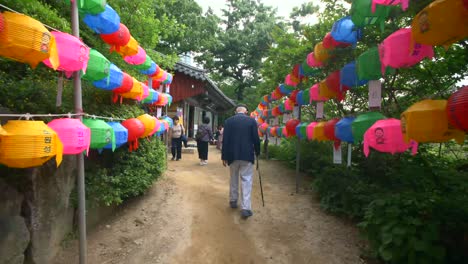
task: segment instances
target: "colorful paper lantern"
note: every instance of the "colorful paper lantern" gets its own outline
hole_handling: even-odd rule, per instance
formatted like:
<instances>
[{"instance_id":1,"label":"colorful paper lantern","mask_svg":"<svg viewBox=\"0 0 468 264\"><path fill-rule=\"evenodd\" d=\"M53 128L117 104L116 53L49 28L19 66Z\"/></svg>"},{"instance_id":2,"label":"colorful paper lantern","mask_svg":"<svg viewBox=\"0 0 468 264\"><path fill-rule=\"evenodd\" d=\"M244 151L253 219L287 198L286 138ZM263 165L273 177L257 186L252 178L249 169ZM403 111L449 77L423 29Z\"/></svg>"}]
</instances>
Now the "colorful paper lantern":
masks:
<instances>
[{"instance_id":1,"label":"colorful paper lantern","mask_svg":"<svg viewBox=\"0 0 468 264\"><path fill-rule=\"evenodd\" d=\"M122 122L121 125L125 127L128 131L128 138L129 150L132 151L137 149L138 147L138 140L145 132L145 127L144 125L139 119L135 118L131 118Z\"/></svg>"},{"instance_id":2,"label":"colorful paper lantern","mask_svg":"<svg viewBox=\"0 0 468 264\"><path fill-rule=\"evenodd\" d=\"M91 29L96 33L101 34L110 34L115 32L119 30L120 24L120 18L119 16L112 7L106 4L104 12L96 14L86 14L83 19L83 22Z\"/></svg>"},{"instance_id":3,"label":"colorful paper lantern","mask_svg":"<svg viewBox=\"0 0 468 264\"><path fill-rule=\"evenodd\" d=\"M40 166L55 156L57 167L59 166L62 160L63 146L56 132L47 126L44 122L40 121L10 120L3 127L0 131L0 163L13 168L27 168Z\"/></svg>"},{"instance_id":4,"label":"colorful paper lantern","mask_svg":"<svg viewBox=\"0 0 468 264\"><path fill-rule=\"evenodd\" d=\"M354 140L352 130L352 124L355 118L353 117L346 117L339 120L339 121L335 126L335 137L344 142L350 143L354 143Z\"/></svg>"},{"instance_id":5,"label":"colorful paper lantern","mask_svg":"<svg viewBox=\"0 0 468 264\"><path fill-rule=\"evenodd\" d=\"M436 45L442 45L447 46L464 39L468 36L468 9L466 0L436 0L427 6L417 14L413 20L411 27L413 40L418 43L435 46Z\"/></svg>"},{"instance_id":6,"label":"colorful paper lantern","mask_svg":"<svg viewBox=\"0 0 468 264\"><path fill-rule=\"evenodd\" d=\"M113 90L121 86L123 81L124 76L122 71L115 65L111 63L109 70L109 75L106 77L102 79L93 82L93 85L97 88L103 89L106 90Z\"/></svg>"},{"instance_id":7,"label":"colorful paper lantern","mask_svg":"<svg viewBox=\"0 0 468 264\"><path fill-rule=\"evenodd\" d=\"M123 73L123 77L122 82L120 86L112 90L114 94L131 92L129 91L133 88L134 78L128 74L124 72Z\"/></svg>"},{"instance_id":8,"label":"colorful paper lantern","mask_svg":"<svg viewBox=\"0 0 468 264\"><path fill-rule=\"evenodd\" d=\"M356 69L356 65L354 61L352 62L347 64L341 69L340 74L340 84L344 86L346 86L350 88L353 88L367 84L368 80L359 80Z\"/></svg>"},{"instance_id":9,"label":"colorful paper lantern","mask_svg":"<svg viewBox=\"0 0 468 264\"><path fill-rule=\"evenodd\" d=\"M321 42L320 42L316 44L314 48L314 53L315 59L323 63L327 61L330 57L330 50L323 47L323 43Z\"/></svg>"},{"instance_id":10,"label":"colorful paper lantern","mask_svg":"<svg viewBox=\"0 0 468 264\"><path fill-rule=\"evenodd\" d=\"M350 43L340 42L339 42L334 39L333 38L330 32L328 32L323 39L322 44L323 42L323 47L327 49L342 48L347 47L351 45Z\"/></svg>"},{"instance_id":11,"label":"colorful paper lantern","mask_svg":"<svg viewBox=\"0 0 468 264\"><path fill-rule=\"evenodd\" d=\"M317 122L311 122L311 123L307 125L306 130L307 139L310 140L312 140L314 137L314 130L315 126L319 123Z\"/></svg>"},{"instance_id":12,"label":"colorful paper lantern","mask_svg":"<svg viewBox=\"0 0 468 264\"><path fill-rule=\"evenodd\" d=\"M79 154L85 151L88 153L90 145L91 133L90 129L83 124L80 119L68 118L63 118L59 119L54 119L46 125L56 132L59 138L63 145L63 154L68 155L74 155Z\"/></svg>"},{"instance_id":13,"label":"colorful paper lantern","mask_svg":"<svg viewBox=\"0 0 468 264\"><path fill-rule=\"evenodd\" d=\"M320 68L310 67L308 64L306 59L302 64L303 74L306 76L313 76L320 72Z\"/></svg>"},{"instance_id":14,"label":"colorful paper lantern","mask_svg":"<svg viewBox=\"0 0 468 264\"><path fill-rule=\"evenodd\" d=\"M294 92L293 90L289 96L290 101L293 105L297 104L297 95L298 95L300 90L294 90Z\"/></svg>"},{"instance_id":15,"label":"colorful paper lantern","mask_svg":"<svg viewBox=\"0 0 468 264\"><path fill-rule=\"evenodd\" d=\"M85 118L83 120L83 124L88 127L91 131L91 136L90 149L100 149L104 148L107 144L112 143L112 150L114 150L116 145L115 144L115 135L112 127L102 120Z\"/></svg>"},{"instance_id":16,"label":"colorful paper lantern","mask_svg":"<svg viewBox=\"0 0 468 264\"><path fill-rule=\"evenodd\" d=\"M327 139L333 141L339 141L339 140L335 135L335 126L339 121L341 119L337 118L335 118L326 122L324 126L324 134Z\"/></svg>"},{"instance_id":17,"label":"colorful paper lantern","mask_svg":"<svg viewBox=\"0 0 468 264\"><path fill-rule=\"evenodd\" d=\"M357 75L359 80L379 80L382 76L382 70L381 72L382 67L379 55L379 51L377 47L372 47L374 48L370 48L359 56L357 59L356 66ZM385 74L391 74L395 72L394 68L387 67Z\"/></svg>"},{"instance_id":18,"label":"colorful paper lantern","mask_svg":"<svg viewBox=\"0 0 468 264\"><path fill-rule=\"evenodd\" d=\"M89 48L80 40L74 36L66 33L54 31L50 33L55 37L55 38L58 55L58 67L53 65L48 58L42 62L48 67L53 68L57 70L66 72L69 78L73 72L81 70L85 73L88 64L89 56Z\"/></svg>"},{"instance_id":19,"label":"colorful paper lantern","mask_svg":"<svg viewBox=\"0 0 468 264\"><path fill-rule=\"evenodd\" d=\"M166 79L161 83L166 84L171 84L173 79L173 78L172 74L168 73L167 72L167 76Z\"/></svg>"},{"instance_id":20,"label":"colorful paper lantern","mask_svg":"<svg viewBox=\"0 0 468 264\"><path fill-rule=\"evenodd\" d=\"M319 141L325 141L330 140L325 136L325 132L324 130L326 122L327 121L321 121L323 122L319 122L314 126L313 131L313 139Z\"/></svg>"},{"instance_id":21,"label":"colorful paper lantern","mask_svg":"<svg viewBox=\"0 0 468 264\"><path fill-rule=\"evenodd\" d=\"M126 45L122 46L115 47L111 48L111 51L115 51L123 57L136 55L138 53L138 49L139 45L137 41L131 36L129 41ZM145 69L139 69L141 70L145 70L148 68L143 68Z\"/></svg>"},{"instance_id":22,"label":"colorful paper lantern","mask_svg":"<svg viewBox=\"0 0 468 264\"><path fill-rule=\"evenodd\" d=\"M449 97L447 104L447 116L449 121L452 126L463 131L468 132L468 86L464 86L456 92Z\"/></svg>"},{"instance_id":23,"label":"colorful paper lantern","mask_svg":"<svg viewBox=\"0 0 468 264\"><path fill-rule=\"evenodd\" d=\"M139 119L143 124L145 129L144 133L140 136L140 138L144 138L150 135L156 125L156 122L153 117L147 114L144 114L137 117L138 121Z\"/></svg>"},{"instance_id":24,"label":"colorful paper lantern","mask_svg":"<svg viewBox=\"0 0 468 264\"><path fill-rule=\"evenodd\" d=\"M285 78L285 84L290 86L294 86L294 87L298 85L298 82L294 80L293 79L289 73Z\"/></svg>"},{"instance_id":25,"label":"colorful paper lantern","mask_svg":"<svg viewBox=\"0 0 468 264\"><path fill-rule=\"evenodd\" d=\"M159 94L158 92L153 89L149 89L149 96L142 100L142 103L148 104L152 104L158 100Z\"/></svg>"},{"instance_id":26,"label":"colorful paper lantern","mask_svg":"<svg viewBox=\"0 0 468 264\"><path fill-rule=\"evenodd\" d=\"M29 64L33 69L37 66L39 62L49 58L56 69L58 66L58 56L55 39L51 33L44 27L42 23L32 18L22 14L7 12L2 12L2 20L4 25L4 29L0 31L0 56L24 63Z\"/></svg>"},{"instance_id":27,"label":"colorful paper lantern","mask_svg":"<svg viewBox=\"0 0 468 264\"><path fill-rule=\"evenodd\" d=\"M151 136L157 133L157 132L160 128L161 124L161 122L155 117L152 118L155 120L155 128L154 126L153 131L150 132L149 136Z\"/></svg>"},{"instance_id":28,"label":"colorful paper lantern","mask_svg":"<svg viewBox=\"0 0 468 264\"><path fill-rule=\"evenodd\" d=\"M331 35L336 41L348 43L352 44L356 44L360 37L360 32L354 24L349 16L341 19L340 19L334 23L332 28Z\"/></svg>"},{"instance_id":29,"label":"colorful paper lantern","mask_svg":"<svg viewBox=\"0 0 468 264\"><path fill-rule=\"evenodd\" d=\"M333 99L335 98L340 101L344 100L346 90L342 91L337 91L328 87L328 83L326 78L325 80L322 80L319 84L318 90L319 92L319 96L331 99ZM332 83L330 84L334 85L336 84ZM337 88L335 87L334 87L335 89Z\"/></svg>"},{"instance_id":30,"label":"colorful paper lantern","mask_svg":"<svg viewBox=\"0 0 468 264\"><path fill-rule=\"evenodd\" d=\"M329 75L326 79L326 83L328 88L337 94L339 94L343 93L343 91L349 90L349 87L348 87L344 85L340 82L341 78L341 72L342 71L338 70L329 74Z\"/></svg>"},{"instance_id":31,"label":"colorful paper lantern","mask_svg":"<svg viewBox=\"0 0 468 264\"><path fill-rule=\"evenodd\" d=\"M146 70L150 68L151 66L152 61L150 57L146 54L145 59L143 63L134 65L134 69L135 68L138 70ZM158 81L157 78L156 80ZM138 53L137 54L138 56Z\"/></svg>"},{"instance_id":32,"label":"colorful paper lantern","mask_svg":"<svg viewBox=\"0 0 468 264\"><path fill-rule=\"evenodd\" d=\"M295 88L294 87L283 84L280 84L278 87L280 91L280 92L283 96L286 95L286 96L290 94Z\"/></svg>"},{"instance_id":33,"label":"colorful paper lantern","mask_svg":"<svg viewBox=\"0 0 468 264\"><path fill-rule=\"evenodd\" d=\"M297 119L291 119L286 122L286 126L287 134L290 136L295 136L296 134L296 130L295 130L297 125L299 125L300 121Z\"/></svg>"},{"instance_id":34,"label":"colorful paper lantern","mask_svg":"<svg viewBox=\"0 0 468 264\"><path fill-rule=\"evenodd\" d=\"M465 137L465 133L460 130L450 128L447 115L447 100L424 100L414 104L401 114L401 118L402 130L405 141L415 140L419 143L430 142L445 142L451 139L455 139L459 144L463 144Z\"/></svg>"},{"instance_id":35,"label":"colorful paper lantern","mask_svg":"<svg viewBox=\"0 0 468 264\"><path fill-rule=\"evenodd\" d=\"M310 94L310 102L312 103L313 101L318 102L323 102L329 100L329 99L323 96L320 96L319 91L319 84L317 83L310 88L309 96Z\"/></svg>"},{"instance_id":36,"label":"colorful paper lantern","mask_svg":"<svg viewBox=\"0 0 468 264\"><path fill-rule=\"evenodd\" d=\"M124 98L134 99L141 98L143 94L143 87L141 82L132 77L133 79L133 85L130 91L125 93L121 93L120 96Z\"/></svg>"},{"instance_id":37,"label":"colorful paper lantern","mask_svg":"<svg viewBox=\"0 0 468 264\"><path fill-rule=\"evenodd\" d=\"M285 100L284 105L285 110L291 112L294 110L294 104L289 98Z\"/></svg>"},{"instance_id":38,"label":"colorful paper lantern","mask_svg":"<svg viewBox=\"0 0 468 264\"><path fill-rule=\"evenodd\" d=\"M414 156L417 152L418 143L413 140L409 143L406 143L403 139L403 135L401 129L401 124L400 120L392 118L377 121L364 133L364 153L366 157L368 156L371 148L372 148L380 152L395 154L396 153L401 153L405 151L410 148L412 148L412 153Z\"/></svg>"},{"instance_id":39,"label":"colorful paper lantern","mask_svg":"<svg viewBox=\"0 0 468 264\"><path fill-rule=\"evenodd\" d=\"M370 128L376 121L381 120L387 118L379 112L368 112L360 115L356 117L352 124L352 132L354 140L358 142L362 142L363 140L364 134L368 128Z\"/></svg>"},{"instance_id":40,"label":"colorful paper lantern","mask_svg":"<svg viewBox=\"0 0 468 264\"><path fill-rule=\"evenodd\" d=\"M374 0L354 0L352 3L350 12L352 21L356 27L365 27L369 25L373 25L375 24L380 25L381 30L383 30L385 22L394 8L388 5L378 5L376 8L372 1ZM372 9L370 8L372 4Z\"/></svg>"},{"instance_id":41,"label":"colorful paper lantern","mask_svg":"<svg viewBox=\"0 0 468 264\"><path fill-rule=\"evenodd\" d=\"M310 92L310 88L308 88L304 90L302 94L302 103L300 104L305 105L309 105L311 101Z\"/></svg>"},{"instance_id":42,"label":"colorful paper lantern","mask_svg":"<svg viewBox=\"0 0 468 264\"><path fill-rule=\"evenodd\" d=\"M308 54L307 57L306 62L307 60L307 65L313 68L316 68L323 67L323 63L321 61L317 60L315 55L314 52L312 52Z\"/></svg>"},{"instance_id":43,"label":"colorful paper lantern","mask_svg":"<svg viewBox=\"0 0 468 264\"><path fill-rule=\"evenodd\" d=\"M285 125L283 128L282 126L281 135L281 136L286 138L291 136L289 134L289 133Z\"/></svg>"},{"instance_id":44,"label":"colorful paper lantern","mask_svg":"<svg viewBox=\"0 0 468 264\"><path fill-rule=\"evenodd\" d=\"M128 139L128 129L123 126L118 122L107 122L108 125L113 129L115 137L115 148L118 148L127 143ZM104 145L104 149L111 149L113 148L112 143L110 143L105 146Z\"/></svg>"},{"instance_id":45,"label":"colorful paper lantern","mask_svg":"<svg viewBox=\"0 0 468 264\"><path fill-rule=\"evenodd\" d=\"M89 58L86 71L82 77L84 79L90 81L96 81L104 78L108 76L109 76L110 68L110 61L97 51L93 49L90 49L89 54Z\"/></svg>"},{"instance_id":46,"label":"colorful paper lantern","mask_svg":"<svg viewBox=\"0 0 468 264\"><path fill-rule=\"evenodd\" d=\"M151 61L151 65L150 68L144 70L140 70L141 75L142 74L151 76L151 75L155 74L157 68L157 64L153 61ZM155 87L154 85L153 87Z\"/></svg>"},{"instance_id":47,"label":"colorful paper lantern","mask_svg":"<svg viewBox=\"0 0 468 264\"><path fill-rule=\"evenodd\" d=\"M80 12L85 14L89 13L90 14L97 14L101 13L105 11L106 1L107 0L76 0L78 3L78 8ZM66 2L68 5L75 0L67 0Z\"/></svg>"},{"instance_id":48,"label":"colorful paper lantern","mask_svg":"<svg viewBox=\"0 0 468 264\"><path fill-rule=\"evenodd\" d=\"M406 10L409 6L409 0L372 0L372 6L371 8L372 12L376 12L376 8L380 5L390 6L390 5L394 6L402 4L401 5L402 10Z\"/></svg>"},{"instance_id":49,"label":"colorful paper lantern","mask_svg":"<svg viewBox=\"0 0 468 264\"><path fill-rule=\"evenodd\" d=\"M393 33L384 40L379 46L379 55L382 66L381 67L382 74L384 74L387 66L394 68L410 67L418 63L425 58L432 58L434 54L432 46L415 43L411 41L411 28L403 28Z\"/></svg>"},{"instance_id":50,"label":"colorful paper lantern","mask_svg":"<svg viewBox=\"0 0 468 264\"><path fill-rule=\"evenodd\" d=\"M146 52L142 47L138 46L138 52L137 54L132 56L128 56L124 57L124 60L128 63L134 65L139 65L143 64L146 60L146 56L147 56ZM151 63L154 63L152 60Z\"/></svg>"},{"instance_id":51,"label":"colorful paper lantern","mask_svg":"<svg viewBox=\"0 0 468 264\"><path fill-rule=\"evenodd\" d=\"M121 46L125 46L130 40L130 33L128 29L124 24L120 23L119 25L119 29L116 31L109 34L100 34L101 39L112 47L117 48L115 47Z\"/></svg>"}]
</instances>

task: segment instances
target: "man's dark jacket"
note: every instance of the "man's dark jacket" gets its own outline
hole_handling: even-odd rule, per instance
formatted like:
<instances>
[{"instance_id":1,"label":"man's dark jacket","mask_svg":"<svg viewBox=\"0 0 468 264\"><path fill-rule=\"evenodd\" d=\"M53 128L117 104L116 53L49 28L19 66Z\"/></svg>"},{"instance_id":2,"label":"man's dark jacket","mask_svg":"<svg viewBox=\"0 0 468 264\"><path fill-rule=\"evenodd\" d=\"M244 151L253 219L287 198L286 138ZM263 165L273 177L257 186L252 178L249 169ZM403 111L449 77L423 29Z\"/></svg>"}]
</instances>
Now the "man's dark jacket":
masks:
<instances>
[{"instance_id":1,"label":"man's dark jacket","mask_svg":"<svg viewBox=\"0 0 468 264\"><path fill-rule=\"evenodd\" d=\"M257 124L255 120L247 115L239 113L225 120L222 147L222 160L226 160L229 165L235 160L240 160L254 162L255 156L260 154L260 140L258 135Z\"/></svg>"}]
</instances>

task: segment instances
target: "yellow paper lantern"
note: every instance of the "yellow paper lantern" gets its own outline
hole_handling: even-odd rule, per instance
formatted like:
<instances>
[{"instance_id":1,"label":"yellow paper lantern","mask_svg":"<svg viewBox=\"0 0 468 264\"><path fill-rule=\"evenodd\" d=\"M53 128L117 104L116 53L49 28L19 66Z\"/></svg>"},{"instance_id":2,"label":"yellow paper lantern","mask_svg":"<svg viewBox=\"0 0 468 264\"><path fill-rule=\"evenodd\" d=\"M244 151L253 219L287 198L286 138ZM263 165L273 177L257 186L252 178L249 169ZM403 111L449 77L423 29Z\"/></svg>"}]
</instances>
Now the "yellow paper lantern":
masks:
<instances>
[{"instance_id":1,"label":"yellow paper lantern","mask_svg":"<svg viewBox=\"0 0 468 264\"><path fill-rule=\"evenodd\" d=\"M329 140L325 135L325 126L327 122L320 122L314 127L313 138L314 140L321 141L325 141Z\"/></svg>"},{"instance_id":2,"label":"yellow paper lantern","mask_svg":"<svg viewBox=\"0 0 468 264\"><path fill-rule=\"evenodd\" d=\"M56 132L47 126L43 121L38 121L10 120L7 124L3 126L3 131L0 131L0 163L13 168L26 168L40 166L49 160L54 156L56 156L56 163L58 167L62 160L63 146Z\"/></svg>"},{"instance_id":3,"label":"yellow paper lantern","mask_svg":"<svg viewBox=\"0 0 468 264\"><path fill-rule=\"evenodd\" d=\"M152 132L156 125L156 119L152 117L153 116L146 114L144 114L137 117L137 119L141 121L143 123L145 130L145 132L139 137L142 138L147 137Z\"/></svg>"},{"instance_id":4,"label":"yellow paper lantern","mask_svg":"<svg viewBox=\"0 0 468 264\"><path fill-rule=\"evenodd\" d=\"M139 43L131 36L129 42L124 46L120 46L115 48L117 53L121 55L123 57L136 55L138 52Z\"/></svg>"},{"instance_id":5,"label":"yellow paper lantern","mask_svg":"<svg viewBox=\"0 0 468 264\"><path fill-rule=\"evenodd\" d=\"M328 98L330 99L337 98L338 95L339 94L329 88L326 83L326 80L322 80L319 84L319 95L322 97Z\"/></svg>"},{"instance_id":6,"label":"yellow paper lantern","mask_svg":"<svg viewBox=\"0 0 468 264\"><path fill-rule=\"evenodd\" d=\"M424 100L414 104L401 114L401 123L403 135L406 142L414 140L420 143L429 142L445 142L454 139L460 144L464 143L465 134L463 131L451 128L450 129L446 110L447 100Z\"/></svg>"},{"instance_id":7,"label":"yellow paper lantern","mask_svg":"<svg viewBox=\"0 0 468 264\"><path fill-rule=\"evenodd\" d=\"M464 6L463 0L438 0L431 3L418 13L413 20L411 27L413 40L417 43L429 45L442 45L447 46L464 39L464 38L468 37L468 7Z\"/></svg>"},{"instance_id":8,"label":"yellow paper lantern","mask_svg":"<svg viewBox=\"0 0 468 264\"><path fill-rule=\"evenodd\" d=\"M32 18L22 14L7 12L2 13L4 24L4 29L0 33L0 56L24 63L28 63L33 69L42 61L46 59L50 59L53 68L56 69L58 66L58 53L56 47L55 39L51 33L38 21Z\"/></svg>"},{"instance_id":9,"label":"yellow paper lantern","mask_svg":"<svg viewBox=\"0 0 468 264\"><path fill-rule=\"evenodd\" d=\"M324 47L322 42L317 43L314 48L314 53L315 59L321 62L326 62L329 58L330 57L329 50Z\"/></svg>"},{"instance_id":10,"label":"yellow paper lantern","mask_svg":"<svg viewBox=\"0 0 468 264\"><path fill-rule=\"evenodd\" d=\"M132 88L129 92L120 94L123 98L135 99L140 98L142 97L144 90L143 92L143 88L141 82L140 82L134 78L133 79L133 84Z\"/></svg>"}]
</instances>

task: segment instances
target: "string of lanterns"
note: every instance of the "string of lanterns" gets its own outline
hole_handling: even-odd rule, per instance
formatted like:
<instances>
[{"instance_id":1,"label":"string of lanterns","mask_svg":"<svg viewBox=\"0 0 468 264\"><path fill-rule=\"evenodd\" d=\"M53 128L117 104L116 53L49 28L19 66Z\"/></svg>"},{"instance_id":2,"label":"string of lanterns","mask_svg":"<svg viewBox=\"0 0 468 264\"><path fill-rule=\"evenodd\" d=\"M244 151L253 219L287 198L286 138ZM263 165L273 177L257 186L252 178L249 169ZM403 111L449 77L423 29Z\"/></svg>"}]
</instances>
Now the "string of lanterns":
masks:
<instances>
[{"instance_id":1,"label":"string of lanterns","mask_svg":"<svg viewBox=\"0 0 468 264\"><path fill-rule=\"evenodd\" d=\"M468 24L468 6L464 0L438 0L431 3L418 13L413 20L411 28L402 28L390 35L377 46L369 49L360 55L356 60L345 65L342 69L330 73L327 78L302 91L295 89L297 85L308 77L316 75L333 57L336 49L354 48L362 35L361 28L370 25L379 24L382 30L391 11L400 5L403 10L408 9L409 0L394 1L378 0L357 0L352 3L350 15L335 22L330 33L326 34L322 42L318 43L303 63L295 65L292 71L285 78L284 84L280 84L271 94L265 95L251 116L257 119L260 137L266 133L272 137L287 137L296 136L302 139L325 141L335 141L335 148L342 141L352 144L362 142L367 157L370 147L381 152L393 153L402 152L411 148L414 155L417 150L418 143L435 142L443 142L454 139L462 145L468 126L468 86L462 87L447 100L426 100L416 103L401 114L401 120L388 118L377 112L364 113L355 117L347 117L308 123L302 123L296 119L291 119L283 126L269 126L265 121L269 118L292 112L295 106L309 105L313 102L317 102L317 113L323 110L323 102L333 99L340 101L344 100L346 91L380 79L387 74L395 73L395 69L414 66L425 58L432 58L434 54L432 46L442 45L446 48L453 43L468 37L468 28L461 26ZM269 104L286 97L274 107L269 108ZM324 117L317 115L318 120Z\"/></svg>"},{"instance_id":2,"label":"string of lanterns","mask_svg":"<svg viewBox=\"0 0 468 264\"><path fill-rule=\"evenodd\" d=\"M15 168L27 168L40 166L55 156L57 167L61 164L63 155L75 155L84 152L88 155L89 149L96 149L100 151L104 149L114 150L128 143L130 152L138 148L138 140L155 136L160 136L173 126L173 120L167 116L159 118L146 114L125 120L111 117L102 117L83 113L81 114L4 114L0 116L25 118L27 120L10 120L4 125L0 127L0 164ZM63 117L54 119L46 124L42 121L28 120L34 117ZM71 116L85 116L83 122ZM123 120L121 123L116 120Z\"/></svg>"}]
</instances>

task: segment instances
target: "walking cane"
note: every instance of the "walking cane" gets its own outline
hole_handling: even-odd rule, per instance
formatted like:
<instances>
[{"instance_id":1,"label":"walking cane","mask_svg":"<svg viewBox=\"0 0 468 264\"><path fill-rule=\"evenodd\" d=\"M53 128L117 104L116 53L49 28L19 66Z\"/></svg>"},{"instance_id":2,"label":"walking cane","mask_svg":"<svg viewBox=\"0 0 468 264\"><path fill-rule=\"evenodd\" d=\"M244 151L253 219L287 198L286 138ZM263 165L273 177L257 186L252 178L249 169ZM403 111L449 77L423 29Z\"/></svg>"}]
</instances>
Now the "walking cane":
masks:
<instances>
[{"instance_id":1,"label":"walking cane","mask_svg":"<svg viewBox=\"0 0 468 264\"><path fill-rule=\"evenodd\" d=\"M258 157L257 155L256 160L257 162L256 169L258 173L260 185L261 193L263 207L265 206L264 199L263 191L262 182L261 176L259 168L259 164Z\"/></svg>"}]
</instances>

